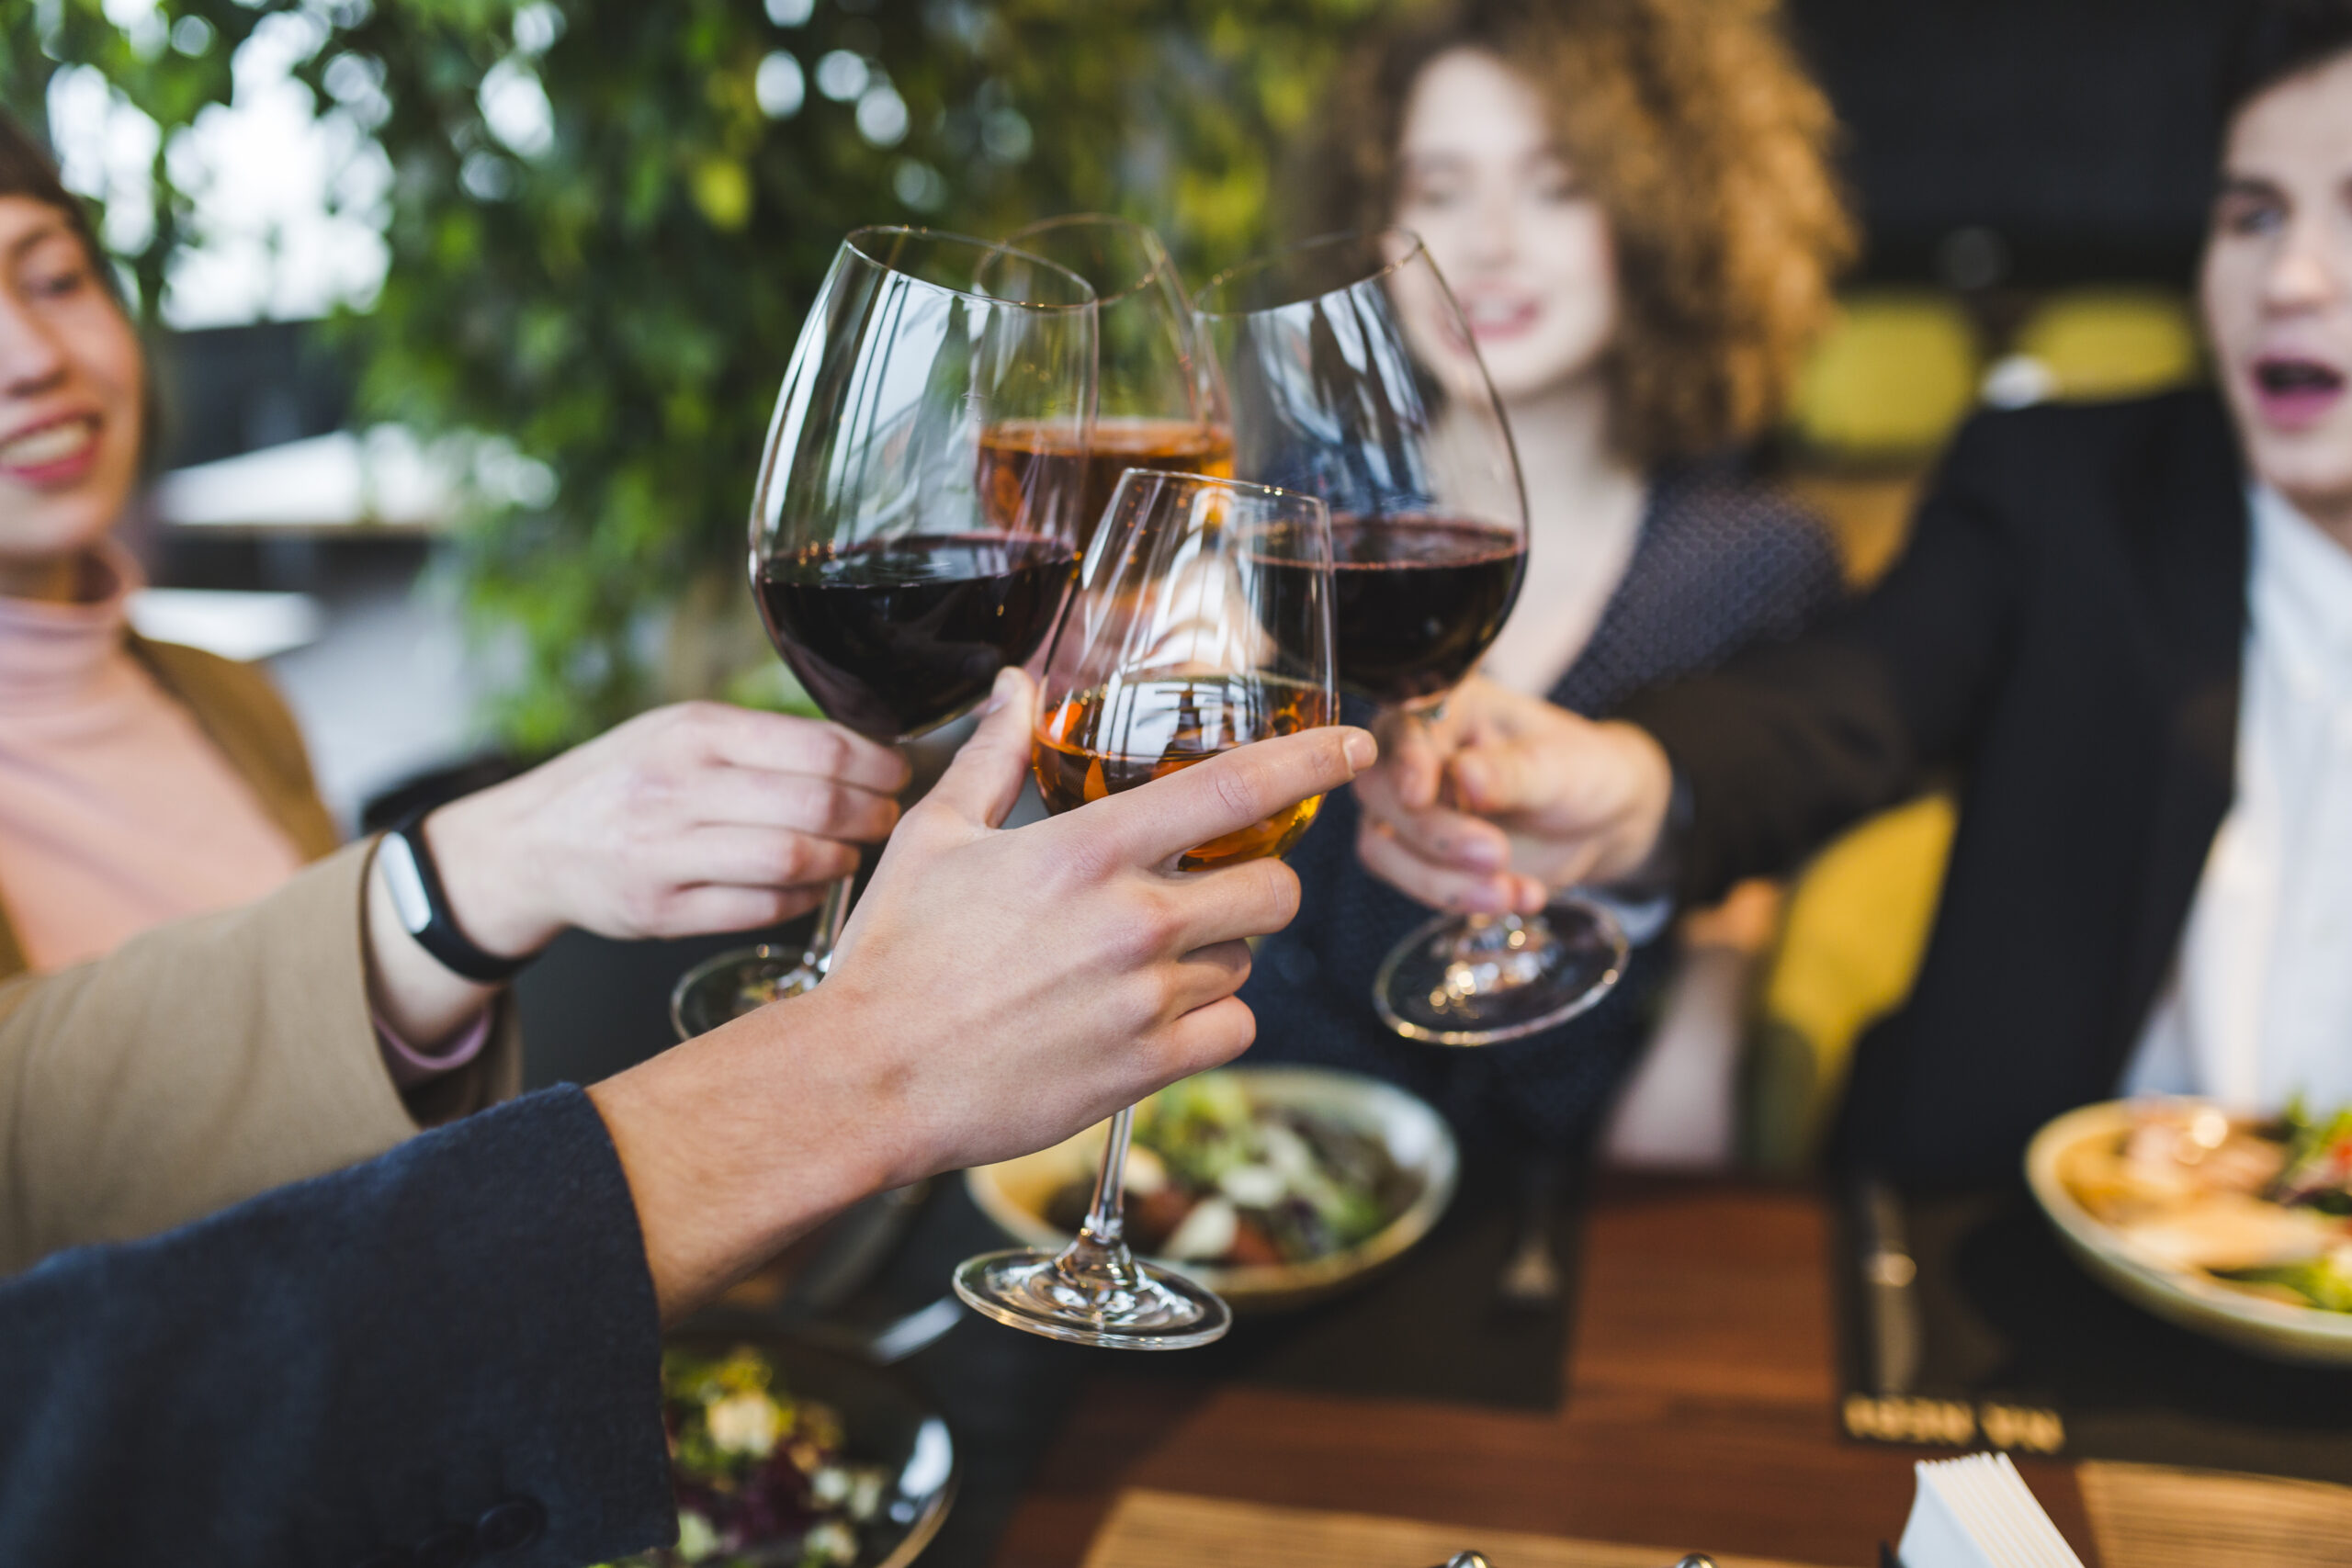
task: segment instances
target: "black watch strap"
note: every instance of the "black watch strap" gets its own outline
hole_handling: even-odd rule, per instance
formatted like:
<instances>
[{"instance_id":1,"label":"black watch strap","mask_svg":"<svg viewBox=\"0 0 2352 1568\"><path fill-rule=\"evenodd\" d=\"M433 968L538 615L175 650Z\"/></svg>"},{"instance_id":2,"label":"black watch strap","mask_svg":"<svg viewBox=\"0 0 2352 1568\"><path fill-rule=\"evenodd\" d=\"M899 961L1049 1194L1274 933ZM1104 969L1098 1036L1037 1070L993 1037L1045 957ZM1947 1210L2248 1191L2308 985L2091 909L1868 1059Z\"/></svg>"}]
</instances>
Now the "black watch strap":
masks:
<instances>
[{"instance_id":1,"label":"black watch strap","mask_svg":"<svg viewBox=\"0 0 2352 1568\"><path fill-rule=\"evenodd\" d=\"M420 808L405 816L388 831L377 852L389 890L404 929L441 964L463 977L488 985L504 982L527 964L530 956L505 957L488 953L471 941L457 924L421 825L430 808Z\"/></svg>"}]
</instances>

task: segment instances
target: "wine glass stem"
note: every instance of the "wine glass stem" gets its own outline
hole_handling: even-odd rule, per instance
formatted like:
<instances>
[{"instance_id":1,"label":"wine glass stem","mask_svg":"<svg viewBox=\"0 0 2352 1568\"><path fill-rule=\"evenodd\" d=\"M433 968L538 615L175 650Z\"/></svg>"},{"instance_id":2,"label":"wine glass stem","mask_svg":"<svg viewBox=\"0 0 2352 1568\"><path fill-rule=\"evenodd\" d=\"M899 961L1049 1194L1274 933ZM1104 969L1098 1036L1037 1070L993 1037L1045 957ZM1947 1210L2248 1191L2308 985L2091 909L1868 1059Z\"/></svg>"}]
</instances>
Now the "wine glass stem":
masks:
<instances>
[{"instance_id":1,"label":"wine glass stem","mask_svg":"<svg viewBox=\"0 0 2352 1568\"><path fill-rule=\"evenodd\" d=\"M845 876L829 886L821 902L805 951L804 964L820 976L829 970L833 952L848 910L854 880L854 876Z\"/></svg>"},{"instance_id":2,"label":"wine glass stem","mask_svg":"<svg viewBox=\"0 0 2352 1568\"><path fill-rule=\"evenodd\" d=\"M1131 1140L1133 1106L1121 1109L1113 1118L1090 1208L1079 1233L1065 1255L1066 1263L1096 1266L1128 1255L1124 1236L1124 1169Z\"/></svg>"}]
</instances>

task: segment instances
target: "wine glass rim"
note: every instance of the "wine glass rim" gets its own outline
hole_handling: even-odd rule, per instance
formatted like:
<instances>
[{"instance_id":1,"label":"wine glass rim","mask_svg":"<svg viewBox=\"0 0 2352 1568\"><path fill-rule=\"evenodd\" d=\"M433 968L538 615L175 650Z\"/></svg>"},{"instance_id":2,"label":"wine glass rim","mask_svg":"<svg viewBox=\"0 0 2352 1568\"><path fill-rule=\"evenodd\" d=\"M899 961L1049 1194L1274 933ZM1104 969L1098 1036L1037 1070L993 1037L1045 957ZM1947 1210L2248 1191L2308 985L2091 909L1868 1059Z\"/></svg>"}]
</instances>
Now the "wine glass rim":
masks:
<instances>
[{"instance_id":1,"label":"wine glass rim","mask_svg":"<svg viewBox=\"0 0 2352 1568\"><path fill-rule=\"evenodd\" d=\"M1114 494L1131 477L1141 476L1151 480L1182 482L1199 487L1213 487L1257 498L1309 502L1328 509L1328 503L1321 498L1306 491L1227 477L1132 465L1122 470L1114 487Z\"/></svg>"},{"instance_id":2,"label":"wine glass rim","mask_svg":"<svg viewBox=\"0 0 2352 1568\"><path fill-rule=\"evenodd\" d=\"M1275 310L1385 280L1427 254L1425 243L1416 231L1396 225L1338 231L1306 239L1227 267L1208 278L1193 299L1196 314L1216 319L1229 319ZM1395 256L1384 265L1335 288L1320 289L1273 303L1238 310L1216 310L1203 303L1226 285L1247 276L1262 272L1305 254L1347 243L1376 243L1393 235L1405 243Z\"/></svg>"},{"instance_id":3,"label":"wine glass rim","mask_svg":"<svg viewBox=\"0 0 2352 1568\"><path fill-rule=\"evenodd\" d=\"M1100 301L1090 283L1073 270L1001 241L990 241L954 231L908 225L865 225L851 231L842 243L868 265L906 277L928 288L983 304L1041 312L1069 312L1099 310ZM874 253L867 242L884 235L967 246L982 253L1016 256L1069 280L1080 291L1080 298L1068 303L1016 299L934 281L903 270Z\"/></svg>"},{"instance_id":4,"label":"wine glass rim","mask_svg":"<svg viewBox=\"0 0 2352 1568\"><path fill-rule=\"evenodd\" d=\"M1097 293L1097 306L1104 309L1139 294L1164 279L1175 285L1180 303L1189 305L1180 278L1174 274L1172 259L1157 231L1140 221L1113 214L1082 212L1059 215L1033 221L1012 232L1002 243L1013 254L1027 256L1030 253L1017 249L1020 243L1031 235L1056 229L1081 225L1112 226L1134 231L1147 243L1154 260L1148 269L1139 277L1114 294Z\"/></svg>"}]
</instances>

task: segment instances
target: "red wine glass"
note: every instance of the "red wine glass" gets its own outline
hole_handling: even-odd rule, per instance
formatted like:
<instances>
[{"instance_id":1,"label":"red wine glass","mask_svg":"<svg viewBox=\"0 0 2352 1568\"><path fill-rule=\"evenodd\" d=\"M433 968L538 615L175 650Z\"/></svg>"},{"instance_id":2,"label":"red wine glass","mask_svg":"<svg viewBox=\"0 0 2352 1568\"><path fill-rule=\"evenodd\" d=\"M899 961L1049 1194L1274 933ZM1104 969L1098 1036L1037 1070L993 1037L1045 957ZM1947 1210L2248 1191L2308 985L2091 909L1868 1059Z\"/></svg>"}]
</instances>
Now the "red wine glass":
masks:
<instances>
[{"instance_id":1,"label":"red wine glass","mask_svg":"<svg viewBox=\"0 0 2352 1568\"><path fill-rule=\"evenodd\" d=\"M1095 404L1096 310L1092 288L1069 270L988 242L910 229L864 228L846 237L798 338L771 423L750 516L750 583L770 638L816 705L832 720L877 742L900 742L962 716L985 697L1001 669L1028 661L1054 626L1075 575L1085 451ZM791 963L754 951L703 967L673 1001L681 1031L698 1029L814 985L823 975L847 907L851 880L829 888L806 951ZM1032 458L1011 469L990 457L1009 440L1022 444Z\"/></svg>"},{"instance_id":2,"label":"red wine glass","mask_svg":"<svg viewBox=\"0 0 2352 1568\"><path fill-rule=\"evenodd\" d=\"M1315 498L1214 478L1133 469L1125 472L1082 567L1080 586L1047 659L1033 751L1034 774L1049 812L1068 812L1248 743L1335 721L1328 513ZM1227 1332L1231 1313L1214 1292L1171 1269L1136 1260L1124 1238L1124 1174L1133 1109L1113 1118L1090 1210L1075 1239L1059 1252L1015 1248L969 1258L954 1276L958 1296L985 1316L1045 1337L1114 1348L1173 1349L1207 1343ZM1321 801L1317 795L1186 852L1176 869L1199 871L1286 852L1311 824Z\"/></svg>"},{"instance_id":3,"label":"red wine glass","mask_svg":"<svg viewBox=\"0 0 2352 1568\"><path fill-rule=\"evenodd\" d=\"M1392 231L1325 236L1216 276L1195 302L1234 401L1238 475L1321 497L1332 512L1336 652L1340 687L1414 720L1435 714L1501 630L1524 577L1528 514L1511 435L1459 308L1417 236ZM1626 963L1627 942L1613 915L1591 900L1565 894L1540 917L1438 914L1390 952L1374 980L1374 1006L1397 1034L1434 1043L1472 1047L1517 1038L1556 1024L1593 1005L1614 986Z\"/></svg>"}]
</instances>

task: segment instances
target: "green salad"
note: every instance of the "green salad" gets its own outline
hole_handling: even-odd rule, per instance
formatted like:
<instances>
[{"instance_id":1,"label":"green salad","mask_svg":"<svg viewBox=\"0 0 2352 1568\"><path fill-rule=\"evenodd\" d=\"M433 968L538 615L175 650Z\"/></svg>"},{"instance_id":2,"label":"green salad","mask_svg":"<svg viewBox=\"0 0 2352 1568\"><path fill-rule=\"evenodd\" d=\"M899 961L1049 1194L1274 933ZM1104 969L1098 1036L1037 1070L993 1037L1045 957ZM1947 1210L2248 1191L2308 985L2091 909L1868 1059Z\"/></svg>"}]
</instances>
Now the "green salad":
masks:
<instances>
[{"instance_id":1,"label":"green salad","mask_svg":"<svg viewBox=\"0 0 2352 1568\"><path fill-rule=\"evenodd\" d=\"M1172 1085L1140 1105L1126 1174L1126 1222L1130 1237L1142 1252L1171 1259L1234 1266L1300 1263L1342 1251L1380 1232L1410 1204L1418 1179L1399 1168L1382 1140L1311 1111L1259 1102L1240 1075L1210 1072ZM1076 1231L1092 1197L1091 1179L1068 1183L1051 1201L1046 1218L1066 1231Z\"/></svg>"}]
</instances>

